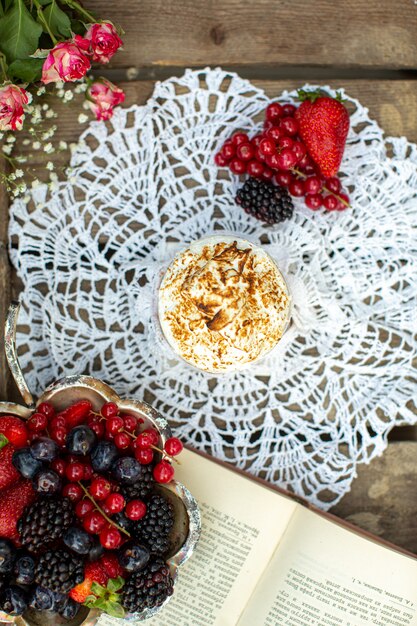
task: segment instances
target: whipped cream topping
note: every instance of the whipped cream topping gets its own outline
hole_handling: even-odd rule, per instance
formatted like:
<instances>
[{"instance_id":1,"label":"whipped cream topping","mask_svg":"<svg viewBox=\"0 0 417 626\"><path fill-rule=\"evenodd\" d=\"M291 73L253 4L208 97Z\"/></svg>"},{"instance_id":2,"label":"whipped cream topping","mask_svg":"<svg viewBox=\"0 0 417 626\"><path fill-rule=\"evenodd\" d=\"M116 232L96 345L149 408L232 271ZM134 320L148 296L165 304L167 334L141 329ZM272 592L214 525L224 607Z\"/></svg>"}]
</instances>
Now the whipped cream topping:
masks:
<instances>
[{"instance_id":1,"label":"whipped cream topping","mask_svg":"<svg viewBox=\"0 0 417 626\"><path fill-rule=\"evenodd\" d=\"M290 308L290 299L285 282L277 266L268 254L261 248L243 239L223 236L206 238L196 242L177 256L167 270L159 290L159 319L164 335L174 351L191 364L208 372L225 372L239 369L263 356L273 348L282 336L287 326Z\"/></svg>"}]
</instances>

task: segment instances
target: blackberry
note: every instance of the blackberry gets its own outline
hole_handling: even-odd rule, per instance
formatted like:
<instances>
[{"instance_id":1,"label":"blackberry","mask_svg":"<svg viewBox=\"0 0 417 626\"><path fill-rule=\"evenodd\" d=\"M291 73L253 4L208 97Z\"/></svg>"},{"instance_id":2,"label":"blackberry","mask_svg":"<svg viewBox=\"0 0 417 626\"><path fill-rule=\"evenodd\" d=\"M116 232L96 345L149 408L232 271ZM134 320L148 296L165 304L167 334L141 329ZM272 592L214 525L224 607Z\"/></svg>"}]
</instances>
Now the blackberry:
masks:
<instances>
[{"instance_id":1,"label":"blackberry","mask_svg":"<svg viewBox=\"0 0 417 626\"><path fill-rule=\"evenodd\" d=\"M50 546L56 541L61 538L66 530L75 523L75 517L71 501L66 498L61 498L41 497L30 506L26 508L23 515L18 522L18 529L23 546L29 551L35 554Z\"/></svg>"},{"instance_id":2,"label":"blackberry","mask_svg":"<svg viewBox=\"0 0 417 626\"><path fill-rule=\"evenodd\" d=\"M281 222L291 218L293 214L293 203L288 191L284 187L250 177L238 191L235 200L243 208L245 212L268 224L273 224Z\"/></svg>"},{"instance_id":3,"label":"blackberry","mask_svg":"<svg viewBox=\"0 0 417 626\"><path fill-rule=\"evenodd\" d=\"M127 485L126 484L122 486L120 491L127 501L134 499L145 499L149 494L155 483L153 476L153 464L146 465L140 465L141 469L140 477L135 483Z\"/></svg>"},{"instance_id":4,"label":"blackberry","mask_svg":"<svg viewBox=\"0 0 417 626\"><path fill-rule=\"evenodd\" d=\"M140 612L147 608L151 608L159 606L173 593L173 580L170 575L169 569L162 559L156 559L148 564L145 569L132 575L128 580L123 590L122 603L125 609L130 612Z\"/></svg>"},{"instance_id":5,"label":"blackberry","mask_svg":"<svg viewBox=\"0 0 417 626\"><path fill-rule=\"evenodd\" d=\"M166 554L170 548L169 535L173 527L174 519L173 505L160 495L153 495L147 504L147 508L146 515L140 520L132 523L132 532L148 549L151 554L161 556Z\"/></svg>"},{"instance_id":6,"label":"blackberry","mask_svg":"<svg viewBox=\"0 0 417 626\"><path fill-rule=\"evenodd\" d=\"M81 557L60 548L59 550L49 551L40 556L35 567L35 582L39 585L53 592L64 594L68 592L75 586L84 580L84 562Z\"/></svg>"}]
</instances>

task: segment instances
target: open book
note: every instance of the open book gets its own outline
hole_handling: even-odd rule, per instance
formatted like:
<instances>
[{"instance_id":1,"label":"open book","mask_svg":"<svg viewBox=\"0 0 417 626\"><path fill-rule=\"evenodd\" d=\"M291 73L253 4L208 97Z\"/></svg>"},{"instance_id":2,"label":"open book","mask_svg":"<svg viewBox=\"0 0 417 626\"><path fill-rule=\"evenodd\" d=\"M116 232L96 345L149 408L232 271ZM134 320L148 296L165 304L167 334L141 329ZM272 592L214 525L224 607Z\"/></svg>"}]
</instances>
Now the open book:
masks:
<instances>
[{"instance_id":1,"label":"open book","mask_svg":"<svg viewBox=\"0 0 417 626\"><path fill-rule=\"evenodd\" d=\"M176 478L187 486L199 502L202 515L202 533L200 541L191 559L180 568L173 598L155 617L141 623L152 626L417 626L417 560L390 547L325 515L308 508L291 497L207 457L185 449L181 456L181 464L176 470ZM111 625L116 620L102 616L98 624Z\"/></svg>"}]
</instances>

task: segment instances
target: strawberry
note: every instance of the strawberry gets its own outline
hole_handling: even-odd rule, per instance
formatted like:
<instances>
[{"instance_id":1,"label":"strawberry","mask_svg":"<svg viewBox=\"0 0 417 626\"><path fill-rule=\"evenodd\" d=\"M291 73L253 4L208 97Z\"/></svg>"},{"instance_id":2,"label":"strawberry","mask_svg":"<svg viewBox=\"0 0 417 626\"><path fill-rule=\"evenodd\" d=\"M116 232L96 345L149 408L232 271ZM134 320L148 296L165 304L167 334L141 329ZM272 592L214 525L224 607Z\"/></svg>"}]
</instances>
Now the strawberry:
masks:
<instances>
[{"instance_id":1,"label":"strawberry","mask_svg":"<svg viewBox=\"0 0 417 626\"><path fill-rule=\"evenodd\" d=\"M23 479L4 489L0 494L0 537L8 538L18 542L19 535L17 529L17 523L23 513L24 509L36 499L36 494L33 488L30 480Z\"/></svg>"},{"instance_id":2,"label":"strawberry","mask_svg":"<svg viewBox=\"0 0 417 626\"><path fill-rule=\"evenodd\" d=\"M114 579L120 576L123 577L125 572L120 564L116 554L115 553L106 551L99 560L100 564L110 578Z\"/></svg>"},{"instance_id":3,"label":"strawberry","mask_svg":"<svg viewBox=\"0 0 417 626\"><path fill-rule=\"evenodd\" d=\"M21 477L20 473L17 470L12 463L12 458L13 454L16 449L12 444L6 444L0 451L0 490L1 490L18 481Z\"/></svg>"},{"instance_id":4,"label":"strawberry","mask_svg":"<svg viewBox=\"0 0 417 626\"><path fill-rule=\"evenodd\" d=\"M0 417L0 431L7 439L7 440L17 448L23 447L27 445L29 433L25 424L20 418L13 416L7 416L9 415Z\"/></svg>"},{"instance_id":5,"label":"strawberry","mask_svg":"<svg viewBox=\"0 0 417 626\"><path fill-rule=\"evenodd\" d=\"M58 413L57 417L61 416L65 418L66 424L69 429L71 429L79 425L84 424L90 412L93 408L91 402L87 400L80 400L62 411L63 412Z\"/></svg>"},{"instance_id":6,"label":"strawberry","mask_svg":"<svg viewBox=\"0 0 417 626\"><path fill-rule=\"evenodd\" d=\"M343 155L349 128L349 116L348 111L339 99L321 95L317 92L306 92L300 89L299 98L303 101L296 111L295 116L299 125L299 134L306 146L309 154L319 168L322 175L327 178L335 176L338 172Z\"/></svg>"},{"instance_id":7,"label":"strawberry","mask_svg":"<svg viewBox=\"0 0 417 626\"><path fill-rule=\"evenodd\" d=\"M109 579L109 576L98 561L85 564L84 573L85 578L83 582L77 585L70 591L69 596L78 603L83 604L87 598L87 597L91 595L91 589L94 582L95 582L104 587Z\"/></svg>"}]
</instances>

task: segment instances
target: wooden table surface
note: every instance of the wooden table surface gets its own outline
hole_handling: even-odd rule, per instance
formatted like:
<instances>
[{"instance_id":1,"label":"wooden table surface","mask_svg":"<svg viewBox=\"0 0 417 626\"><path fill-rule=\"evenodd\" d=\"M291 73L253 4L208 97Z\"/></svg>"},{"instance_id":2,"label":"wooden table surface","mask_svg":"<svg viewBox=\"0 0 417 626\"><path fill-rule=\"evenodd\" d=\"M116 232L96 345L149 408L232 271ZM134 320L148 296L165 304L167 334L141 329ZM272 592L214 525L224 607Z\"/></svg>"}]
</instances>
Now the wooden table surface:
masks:
<instances>
[{"instance_id":1,"label":"wooden table surface","mask_svg":"<svg viewBox=\"0 0 417 626\"><path fill-rule=\"evenodd\" d=\"M125 28L124 48L101 73L119 84L127 93L126 104L144 103L151 93L156 80L182 74L186 67L222 66L250 79L273 97L286 88L292 88L308 82L344 87L349 94L360 99L388 135L404 135L417 142L417 3L413 0L345 0L338 2L327 0L191 0L126 0L112 3L105 0L85 0L85 6L103 19L109 19ZM367 467L361 466L351 491L332 512L417 553L417 427L398 427L392 433L387 451ZM0 188L0 289L3 296L0 302L0 319L4 318L10 298L17 296L21 288L8 261L7 250L7 228L8 202L5 190ZM54 140L76 141L81 129L77 121L80 107L62 104L57 108L59 130ZM16 396L2 355L0 361L0 398ZM32 162L40 178L45 178L44 159L41 154ZM69 155L62 155L56 158L65 164ZM25 149L20 142L18 150L23 153Z\"/></svg>"}]
</instances>

